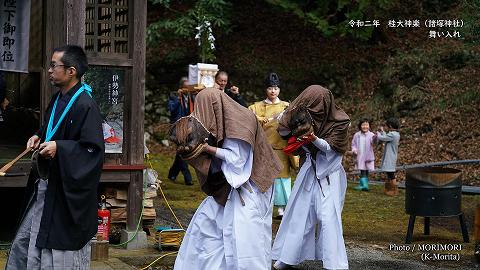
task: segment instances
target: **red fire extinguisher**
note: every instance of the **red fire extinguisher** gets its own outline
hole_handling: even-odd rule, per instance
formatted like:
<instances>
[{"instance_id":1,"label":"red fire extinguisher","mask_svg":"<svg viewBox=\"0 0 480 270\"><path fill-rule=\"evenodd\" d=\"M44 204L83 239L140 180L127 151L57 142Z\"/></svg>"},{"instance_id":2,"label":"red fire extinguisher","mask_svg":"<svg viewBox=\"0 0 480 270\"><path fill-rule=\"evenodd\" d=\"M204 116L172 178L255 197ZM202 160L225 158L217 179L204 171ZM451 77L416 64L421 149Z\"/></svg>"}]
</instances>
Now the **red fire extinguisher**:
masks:
<instances>
[{"instance_id":1,"label":"red fire extinguisher","mask_svg":"<svg viewBox=\"0 0 480 270\"><path fill-rule=\"evenodd\" d=\"M101 203L99 204L100 208L98 210L98 224L97 239L107 241L109 240L110 220L111 220L110 210L108 209L107 208L107 204L105 195L101 195Z\"/></svg>"}]
</instances>

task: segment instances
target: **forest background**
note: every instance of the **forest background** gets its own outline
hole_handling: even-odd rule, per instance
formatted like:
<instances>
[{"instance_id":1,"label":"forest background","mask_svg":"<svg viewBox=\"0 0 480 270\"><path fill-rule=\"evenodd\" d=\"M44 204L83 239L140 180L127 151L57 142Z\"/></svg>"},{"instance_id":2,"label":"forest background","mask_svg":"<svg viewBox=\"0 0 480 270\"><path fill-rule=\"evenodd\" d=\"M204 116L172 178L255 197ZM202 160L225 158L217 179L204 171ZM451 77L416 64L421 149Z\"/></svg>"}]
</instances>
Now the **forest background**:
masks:
<instances>
[{"instance_id":1,"label":"forest background","mask_svg":"<svg viewBox=\"0 0 480 270\"><path fill-rule=\"evenodd\" d=\"M188 75L187 66L199 62L215 63L228 72L230 83L237 86L250 104L265 98L264 77L271 71L278 73L281 80L281 100L291 101L310 84L319 84L333 91L337 102L352 118L351 137L357 130L357 120L364 116L372 118L372 132L388 117L394 116L401 120L401 137L398 165L453 160L478 159L480 131L480 72L480 0L443 0L406 1L334 0L317 1L301 0L245 0L239 1L209 0L187 1L151 0L148 7L148 28L146 98L146 130L152 135L154 151L172 152L173 148L154 144L166 138L165 127L168 123L167 100L170 93L178 88L179 77ZM464 184L480 185L480 165L462 166ZM196 27L203 25L209 21L215 41L213 50L202 35L203 45L199 46ZM382 150L380 146L376 149L378 167ZM352 169L351 158L345 158L347 170ZM379 26L369 26L375 20L379 22ZM420 26L414 26L417 19Z\"/></svg>"}]
</instances>

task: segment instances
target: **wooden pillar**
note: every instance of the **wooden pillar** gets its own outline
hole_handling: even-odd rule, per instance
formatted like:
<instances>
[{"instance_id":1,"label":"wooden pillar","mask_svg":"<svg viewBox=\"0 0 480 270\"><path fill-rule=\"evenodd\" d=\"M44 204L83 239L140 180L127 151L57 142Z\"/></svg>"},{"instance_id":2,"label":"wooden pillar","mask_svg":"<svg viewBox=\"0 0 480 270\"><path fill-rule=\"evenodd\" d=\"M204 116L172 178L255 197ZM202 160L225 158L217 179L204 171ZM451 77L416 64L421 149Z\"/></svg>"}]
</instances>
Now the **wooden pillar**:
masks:
<instances>
[{"instance_id":1,"label":"wooden pillar","mask_svg":"<svg viewBox=\"0 0 480 270\"><path fill-rule=\"evenodd\" d=\"M65 40L65 44L73 44L81 46L83 48L85 45L85 14L86 0L65 0L64 3L64 15L66 19L65 24L65 33L66 31Z\"/></svg>"},{"instance_id":2,"label":"wooden pillar","mask_svg":"<svg viewBox=\"0 0 480 270\"><path fill-rule=\"evenodd\" d=\"M48 75L48 70L54 48L68 44L75 44L83 47L85 43L85 8L86 0L44 0L43 5L43 13L45 25L45 38L44 57L41 72L41 100L40 104L41 108L41 119L43 119L46 108L53 92L53 88L50 83Z\"/></svg>"},{"instance_id":3,"label":"wooden pillar","mask_svg":"<svg viewBox=\"0 0 480 270\"><path fill-rule=\"evenodd\" d=\"M44 58L41 73L42 83L40 99L41 97L40 107L41 119L44 119L44 114L50 100L53 89L50 84L49 78L47 73L49 68L48 66L51 60L53 49L63 43L65 39L64 35L65 31L63 22L64 20L64 15L63 8L64 4L63 1L51 0L45 0L43 10L45 26L45 37Z\"/></svg>"},{"instance_id":4,"label":"wooden pillar","mask_svg":"<svg viewBox=\"0 0 480 270\"><path fill-rule=\"evenodd\" d=\"M128 136L130 138L128 146L128 158L129 164L143 164L144 160L144 110L145 70L146 28L147 0L140 0L129 6L134 9L133 24L130 22L130 27L133 38L129 51L132 57L133 63L133 67L131 79L131 94L127 100L130 111L128 114L129 119ZM132 171L131 174L128 197L129 204L127 210L127 230L135 230L141 213L143 194L143 171Z\"/></svg>"}]
</instances>

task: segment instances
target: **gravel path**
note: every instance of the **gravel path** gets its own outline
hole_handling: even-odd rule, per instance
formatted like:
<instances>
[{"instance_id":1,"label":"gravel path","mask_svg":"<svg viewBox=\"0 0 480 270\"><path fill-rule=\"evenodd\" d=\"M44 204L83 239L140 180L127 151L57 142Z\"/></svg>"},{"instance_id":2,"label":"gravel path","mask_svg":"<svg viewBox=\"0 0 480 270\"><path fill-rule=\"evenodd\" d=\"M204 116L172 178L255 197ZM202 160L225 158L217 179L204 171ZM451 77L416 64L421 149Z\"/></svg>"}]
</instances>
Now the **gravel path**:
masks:
<instances>
[{"instance_id":1,"label":"gravel path","mask_svg":"<svg viewBox=\"0 0 480 270\"><path fill-rule=\"evenodd\" d=\"M450 267L441 267L425 264L421 262L404 259L400 259L389 255L384 251L369 247L360 247L356 244L352 247L350 243L347 248L348 257L350 270L401 270L405 269L412 270L429 270L460 269L465 270L472 269L476 269L472 262L471 266L466 266L464 261L462 265L453 265ZM120 259L126 263L137 268L145 265L157 258L160 254L154 255L127 256ZM306 261L301 264L290 269L303 270L323 270L321 261ZM173 256L169 256L156 264L152 269L157 270L172 270L175 257Z\"/></svg>"},{"instance_id":2,"label":"gravel path","mask_svg":"<svg viewBox=\"0 0 480 270\"><path fill-rule=\"evenodd\" d=\"M385 251L370 247L361 247L354 243L347 243L347 255L348 257L350 270L399 270L403 269L414 270L423 270L430 269L434 270L453 269L477 269L473 262L470 262L469 259L462 259L461 265L458 265L450 267L440 267L423 263L418 261L409 260L405 258L402 259L391 256ZM320 261L307 261L292 269L310 270L323 269ZM418 252L419 260L421 255Z\"/></svg>"}]
</instances>

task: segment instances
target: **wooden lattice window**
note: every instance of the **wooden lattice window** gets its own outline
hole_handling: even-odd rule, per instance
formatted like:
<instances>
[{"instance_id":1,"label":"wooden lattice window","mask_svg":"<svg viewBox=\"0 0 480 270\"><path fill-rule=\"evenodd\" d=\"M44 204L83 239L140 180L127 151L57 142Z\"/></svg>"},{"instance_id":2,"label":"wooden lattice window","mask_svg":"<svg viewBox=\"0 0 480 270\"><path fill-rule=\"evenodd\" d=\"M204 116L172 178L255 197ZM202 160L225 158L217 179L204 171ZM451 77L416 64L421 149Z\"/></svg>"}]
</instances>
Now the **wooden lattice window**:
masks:
<instances>
[{"instance_id":1,"label":"wooden lattice window","mask_svg":"<svg viewBox=\"0 0 480 270\"><path fill-rule=\"evenodd\" d=\"M128 19L129 15L128 4L129 0L86 0L86 11L85 48L87 52L101 53L128 54Z\"/></svg>"}]
</instances>

